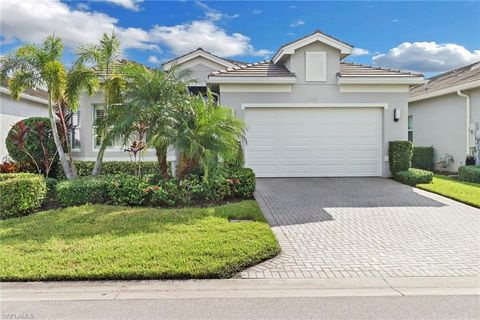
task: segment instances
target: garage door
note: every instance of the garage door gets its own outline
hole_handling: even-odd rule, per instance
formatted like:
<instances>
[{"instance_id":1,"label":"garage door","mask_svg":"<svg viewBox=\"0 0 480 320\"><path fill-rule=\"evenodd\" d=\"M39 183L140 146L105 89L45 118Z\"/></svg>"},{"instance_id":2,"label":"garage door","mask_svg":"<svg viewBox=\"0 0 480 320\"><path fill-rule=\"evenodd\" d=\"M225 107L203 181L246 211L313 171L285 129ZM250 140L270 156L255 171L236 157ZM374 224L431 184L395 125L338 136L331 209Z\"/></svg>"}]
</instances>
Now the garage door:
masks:
<instances>
[{"instance_id":1,"label":"garage door","mask_svg":"<svg viewBox=\"0 0 480 320\"><path fill-rule=\"evenodd\" d=\"M258 177L323 177L362 176L381 176L382 109L378 108L246 108L247 135L247 143L245 149L246 166L252 168Z\"/></svg>"}]
</instances>

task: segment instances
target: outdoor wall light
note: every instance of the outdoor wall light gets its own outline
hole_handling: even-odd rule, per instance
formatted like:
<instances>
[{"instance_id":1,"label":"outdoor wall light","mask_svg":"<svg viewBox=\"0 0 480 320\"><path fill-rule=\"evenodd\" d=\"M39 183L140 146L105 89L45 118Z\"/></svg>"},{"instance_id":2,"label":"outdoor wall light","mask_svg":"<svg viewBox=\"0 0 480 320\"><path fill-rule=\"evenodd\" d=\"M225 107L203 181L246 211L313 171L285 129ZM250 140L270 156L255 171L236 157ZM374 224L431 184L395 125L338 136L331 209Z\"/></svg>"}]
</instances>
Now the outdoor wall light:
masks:
<instances>
[{"instance_id":1,"label":"outdoor wall light","mask_svg":"<svg viewBox=\"0 0 480 320\"><path fill-rule=\"evenodd\" d=\"M400 118L400 109L394 109L394 122L398 122L398 121Z\"/></svg>"}]
</instances>

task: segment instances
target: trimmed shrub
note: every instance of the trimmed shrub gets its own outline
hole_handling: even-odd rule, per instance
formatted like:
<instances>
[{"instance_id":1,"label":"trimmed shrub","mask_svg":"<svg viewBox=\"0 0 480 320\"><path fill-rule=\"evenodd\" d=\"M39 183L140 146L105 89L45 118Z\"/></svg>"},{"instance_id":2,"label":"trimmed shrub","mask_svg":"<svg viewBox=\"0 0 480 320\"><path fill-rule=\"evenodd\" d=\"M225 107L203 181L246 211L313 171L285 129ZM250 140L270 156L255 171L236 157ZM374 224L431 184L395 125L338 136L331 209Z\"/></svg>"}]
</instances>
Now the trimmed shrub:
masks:
<instances>
[{"instance_id":1,"label":"trimmed shrub","mask_svg":"<svg viewBox=\"0 0 480 320\"><path fill-rule=\"evenodd\" d=\"M144 203L145 199L145 190L148 186L148 183L144 179L134 176L118 175L111 177L109 184L108 195L114 204L132 206L138 206Z\"/></svg>"},{"instance_id":2,"label":"trimmed shrub","mask_svg":"<svg viewBox=\"0 0 480 320\"><path fill-rule=\"evenodd\" d=\"M459 180L464 181L476 183L480 183L480 166L460 166L458 170L459 176Z\"/></svg>"},{"instance_id":3,"label":"trimmed shrub","mask_svg":"<svg viewBox=\"0 0 480 320\"><path fill-rule=\"evenodd\" d=\"M394 177L395 180L404 184L410 185L411 186L415 186L418 184L429 183L432 181L433 177L433 173L429 171L420 169L411 168L406 171L397 172Z\"/></svg>"},{"instance_id":4,"label":"trimmed shrub","mask_svg":"<svg viewBox=\"0 0 480 320\"><path fill-rule=\"evenodd\" d=\"M28 155L22 151L16 143L14 137L18 128L19 123L23 122L27 130L27 131L24 137L24 146L26 151L33 157L40 167L44 170L44 166L41 161L45 159L44 151L41 144L37 127L40 123L45 133L44 145L49 156L52 157L56 152L56 147L54 141L49 118L43 117L31 117L17 122L9 131L5 143L9 154L15 162L25 162L31 164L31 166L35 167L33 160ZM50 167L54 169L58 162L58 157L55 157L54 162Z\"/></svg>"},{"instance_id":5,"label":"trimmed shrub","mask_svg":"<svg viewBox=\"0 0 480 320\"><path fill-rule=\"evenodd\" d=\"M227 175L227 181L230 187L232 196L237 197L246 198L250 198L252 197L256 187L256 178L254 173L252 169L248 168L229 168Z\"/></svg>"},{"instance_id":6,"label":"trimmed shrub","mask_svg":"<svg viewBox=\"0 0 480 320\"><path fill-rule=\"evenodd\" d=\"M413 145L410 141L389 141L389 161L391 174L395 176L396 173L403 171L407 171L411 166L412 155Z\"/></svg>"},{"instance_id":7,"label":"trimmed shrub","mask_svg":"<svg viewBox=\"0 0 480 320\"><path fill-rule=\"evenodd\" d=\"M415 168L427 170L432 171L434 170L434 148L432 147L414 147L413 149L413 153L411 163L412 161L412 167Z\"/></svg>"},{"instance_id":8,"label":"trimmed shrub","mask_svg":"<svg viewBox=\"0 0 480 320\"><path fill-rule=\"evenodd\" d=\"M0 217L5 218L16 217L27 214L41 206L45 198L47 191L46 183L44 177L40 175L27 173L13 173L11 174L0 174Z\"/></svg>"},{"instance_id":9,"label":"trimmed shrub","mask_svg":"<svg viewBox=\"0 0 480 320\"><path fill-rule=\"evenodd\" d=\"M105 161L102 165L101 175L135 175L137 168L138 164L132 161ZM77 160L73 162L79 176L90 176L94 167L95 161L83 161ZM151 174L160 174L159 166L157 161L145 161L141 163L141 171L142 175ZM65 176L63 170L59 164L58 167L60 167L56 170L57 174L57 179L65 179Z\"/></svg>"},{"instance_id":10,"label":"trimmed shrub","mask_svg":"<svg viewBox=\"0 0 480 320\"><path fill-rule=\"evenodd\" d=\"M110 186L110 181L108 177L82 177L76 179L59 181L56 186L56 199L61 206L74 206L89 203L108 203L110 199L108 193Z\"/></svg>"}]
</instances>

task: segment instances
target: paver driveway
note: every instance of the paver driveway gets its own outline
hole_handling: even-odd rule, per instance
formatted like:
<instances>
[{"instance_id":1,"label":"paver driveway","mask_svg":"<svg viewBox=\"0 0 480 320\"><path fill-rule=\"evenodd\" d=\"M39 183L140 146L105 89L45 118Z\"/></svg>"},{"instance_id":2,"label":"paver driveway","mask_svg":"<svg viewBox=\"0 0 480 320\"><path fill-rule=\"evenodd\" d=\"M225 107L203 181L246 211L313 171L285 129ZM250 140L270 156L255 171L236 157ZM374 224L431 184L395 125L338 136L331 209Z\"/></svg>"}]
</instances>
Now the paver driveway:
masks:
<instances>
[{"instance_id":1,"label":"paver driveway","mask_svg":"<svg viewBox=\"0 0 480 320\"><path fill-rule=\"evenodd\" d=\"M416 276L480 276L480 210L449 199L404 185L388 179L377 178L277 178L273 179L258 179L255 196L278 239L283 251L279 256L242 272L239 276L245 278L377 277Z\"/></svg>"}]
</instances>

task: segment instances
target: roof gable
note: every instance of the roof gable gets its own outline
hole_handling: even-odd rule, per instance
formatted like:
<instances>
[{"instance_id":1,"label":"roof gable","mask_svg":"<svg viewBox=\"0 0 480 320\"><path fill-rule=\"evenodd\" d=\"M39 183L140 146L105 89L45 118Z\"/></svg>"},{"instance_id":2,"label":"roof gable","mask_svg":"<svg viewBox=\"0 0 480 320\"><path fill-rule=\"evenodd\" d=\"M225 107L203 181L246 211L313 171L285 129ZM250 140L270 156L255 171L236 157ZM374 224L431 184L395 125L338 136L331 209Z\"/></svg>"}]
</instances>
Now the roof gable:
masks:
<instances>
[{"instance_id":1,"label":"roof gable","mask_svg":"<svg viewBox=\"0 0 480 320\"><path fill-rule=\"evenodd\" d=\"M203 48L198 48L198 49L176 58L166 62L162 65L164 69L168 71L173 66L182 64L198 57L202 57L215 63L221 65L226 68L231 68L243 64L243 63L236 61L228 59L222 58L202 49Z\"/></svg>"},{"instance_id":2,"label":"roof gable","mask_svg":"<svg viewBox=\"0 0 480 320\"><path fill-rule=\"evenodd\" d=\"M272 62L276 63L282 59L285 55L289 55L294 54L295 50L299 49L312 43L318 41L335 48L339 50L342 58L347 56L351 54L353 47L349 44L345 42L341 41L322 32L318 30L312 34L286 44L279 48L272 58Z\"/></svg>"}]
</instances>

